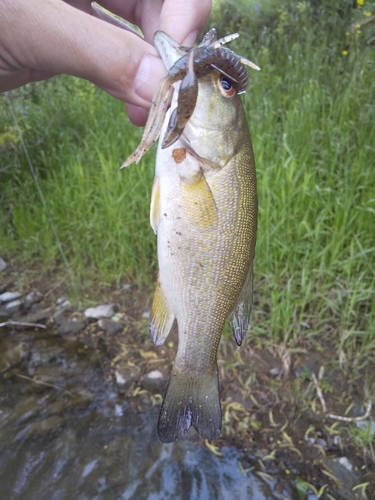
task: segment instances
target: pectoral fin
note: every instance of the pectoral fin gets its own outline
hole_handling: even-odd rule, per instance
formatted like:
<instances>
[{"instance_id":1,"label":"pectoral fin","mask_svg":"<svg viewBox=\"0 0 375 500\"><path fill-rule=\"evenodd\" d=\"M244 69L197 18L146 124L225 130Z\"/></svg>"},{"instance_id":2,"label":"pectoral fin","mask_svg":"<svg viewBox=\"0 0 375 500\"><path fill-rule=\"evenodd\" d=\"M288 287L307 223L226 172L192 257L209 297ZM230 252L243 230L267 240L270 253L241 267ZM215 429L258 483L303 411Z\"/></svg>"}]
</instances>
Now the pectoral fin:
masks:
<instances>
[{"instance_id":1,"label":"pectoral fin","mask_svg":"<svg viewBox=\"0 0 375 500\"><path fill-rule=\"evenodd\" d=\"M150 224L156 235L159 222L160 202L160 187L159 180L156 176L153 183L151 196L150 213Z\"/></svg>"},{"instance_id":2,"label":"pectoral fin","mask_svg":"<svg viewBox=\"0 0 375 500\"><path fill-rule=\"evenodd\" d=\"M174 314L169 311L165 296L161 288L159 280L157 282L152 305L150 319L150 335L155 345L162 345L167 337L172 327L175 318Z\"/></svg>"},{"instance_id":3,"label":"pectoral fin","mask_svg":"<svg viewBox=\"0 0 375 500\"><path fill-rule=\"evenodd\" d=\"M236 342L238 346L241 346L244 338L250 326L250 317L253 300L253 270L252 263L236 305L233 310L230 318Z\"/></svg>"},{"instance_id":4,"label":"pectoral fin","mask_svg":"<svg viewBox=\"0 0 375 500\"><path fill-rule=\"evenodd\" d=\"M214 198L211 190L202 171L200 174L196 182L183 181L181 187L184 210L187 215L196 226L202 228L206 228L213 225L217 220L217 210Z\"/></svg>"}]
</instances>

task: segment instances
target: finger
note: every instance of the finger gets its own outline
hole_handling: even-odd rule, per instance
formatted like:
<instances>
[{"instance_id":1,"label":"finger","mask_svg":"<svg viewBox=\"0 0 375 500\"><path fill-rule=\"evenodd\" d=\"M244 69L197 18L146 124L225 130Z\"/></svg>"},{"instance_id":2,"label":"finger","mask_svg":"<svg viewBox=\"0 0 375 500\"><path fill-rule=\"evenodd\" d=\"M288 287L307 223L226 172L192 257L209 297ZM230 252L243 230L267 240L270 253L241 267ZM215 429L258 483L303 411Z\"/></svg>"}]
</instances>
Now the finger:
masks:
<instances>
[{"instance_id":1,"label":"finger","mask_svg":"<svg viewBox=\"0 0 375 500\"><path fill-rule=\"evenodd\" d=\"M125 2L118 0L100 0L98 3L108 10L118 15L141 28L147 42L152 43L155 31L160 30L164 31L177 41L186 45L192 46L202 30L209 16L212 5L212 0L131 0Z\"/></svg>"},{"instance_id":2,"label":"finger","mask_svg":"<svg viewBox=\"0 0 375 500\"><path fill-rule=\"evenodd\" d=\"M211 10L212 0L190 0L188 3L187 0L165 0L163 8L160 17L160 25L159 29L166 32L170 36L183 45L191 46L194 44L207 21Z\"/></svg>"},{"instance_id":3,"label":"finger","mask_svg":"<svg viewBox=\"0 0 375 500\"><path fill-rule=\"evenodd\" d=\"M106 9L134 24L141 29L146 41L152 44L154 34L160 27L159 21L164 1L162 0L129 0L125 2L120 0L99 0L98 3Z\"/></svg>"},{"instance_id":4,"label":"finger","mask_svg":"<svg viewBox=\"0 0 375 500\"><path fill-rule=\"evenodd\" d=\"M89 13L94 16L113 25L126 30L140 37L139 33L128 24L122 20L106 12L101 8L97 5L91 5L91 9L90 9Z\"/></svg>"},{"instance_id":5,"label":"finger","mask_svg":"<svg viewBox=\"0 0 375 500\"><path fill-rule=\"evenodd\" d=\"M143 126L146 124L148 116L148 112L146 109L130 104L126 104L125 107L126 107L126 111L130 120L134 125L139 126Z\"/></svg>"}]
</instances>

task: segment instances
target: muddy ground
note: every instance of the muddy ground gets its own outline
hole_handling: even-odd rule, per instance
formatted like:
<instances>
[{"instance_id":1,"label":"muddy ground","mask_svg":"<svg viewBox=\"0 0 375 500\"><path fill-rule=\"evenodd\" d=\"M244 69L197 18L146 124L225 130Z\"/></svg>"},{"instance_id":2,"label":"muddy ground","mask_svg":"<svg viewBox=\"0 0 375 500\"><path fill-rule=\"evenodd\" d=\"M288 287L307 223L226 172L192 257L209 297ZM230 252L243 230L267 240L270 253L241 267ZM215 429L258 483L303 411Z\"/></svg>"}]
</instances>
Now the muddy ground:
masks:
<instances>
[{"instance_id":1,"label":"muddy ground","mask_svg":"<svg viewBox=\"0 0 375 500\"><path fill-rule=\"evenodd\" d=\"M224 446L234 446L244 452L241 467L252 470L263 480L283 492L284 484L292 482L300 492L295 498L350 499L375 499L375 472L371 433L375 433L374 424L361 377L354 378L346 375L339 365L336 350L327 344L314 350L314 345L301 345L301 352L288 353L286 349L274 347L258 348L248 336L241 348L237 347L231 336L227 335L222 340L219 353L220 390L223 414L223 430L220 438L213 442L201 442L214 454L219 454ZM46 326L52 336L61 337L94 348L99 352L104 376L117 385L119 392L135 410L151 405L160 406L177 347L177 332L175 328L163 346L155 347L149 339L147 313L153 293L127 282L121 285L87 289L82 295L86 306L69 305L67 280L58 278L55 273L45 273L39 268L26 270L9 265L0 275L0 292L15 291L22 293L20 309L7 315L0 306L1 339L7 339L8 353L2 360L1 372L5 382L9 369L26 363L31 347L12 343L12 331L26 331L31 345L33 337ZM111 320L99 321L85 318L83 311L89 306L114 303L116 323ZM32 304L25 304L26 294L39 291L38 300ZM63 381L59 380L58 388L63 386ZM43 380L53 386L55 382ZM27 327L19 323L31 323Z\"/></svg>"}]
</instances>

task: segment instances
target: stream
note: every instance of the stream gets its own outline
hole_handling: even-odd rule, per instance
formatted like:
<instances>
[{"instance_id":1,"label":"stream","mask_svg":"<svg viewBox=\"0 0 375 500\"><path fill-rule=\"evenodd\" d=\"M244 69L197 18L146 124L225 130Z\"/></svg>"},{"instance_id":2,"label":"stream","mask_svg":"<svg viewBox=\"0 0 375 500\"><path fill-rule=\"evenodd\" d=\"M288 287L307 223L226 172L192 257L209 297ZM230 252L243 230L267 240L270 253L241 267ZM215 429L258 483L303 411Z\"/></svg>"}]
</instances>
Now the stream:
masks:
<instances>
[{"instance_id":1,"label":"stream","mask_svg":"<svg viewBox=\"0 0 375 500\"><path fill-rule=\"evenodd\" d=\"M130 401L118 392L116 383L106 380L105 371L106 360L101 352L76 341L68 341L51 332L31 330L20 331L12 327L0 329L0 369L2 380L0 387L0 482L1 498L5 500L61 500L65 499L88 500L146 499L151 500L172 500L249 499L261 500L300 498L293 490L275 492L270 482L256 474L245 457L233 447L223 447L218 454L210 450L192 428L184 439L168 445L159 443L154 432L160 406L135 397Z\"/></svg>"}]
</instances>

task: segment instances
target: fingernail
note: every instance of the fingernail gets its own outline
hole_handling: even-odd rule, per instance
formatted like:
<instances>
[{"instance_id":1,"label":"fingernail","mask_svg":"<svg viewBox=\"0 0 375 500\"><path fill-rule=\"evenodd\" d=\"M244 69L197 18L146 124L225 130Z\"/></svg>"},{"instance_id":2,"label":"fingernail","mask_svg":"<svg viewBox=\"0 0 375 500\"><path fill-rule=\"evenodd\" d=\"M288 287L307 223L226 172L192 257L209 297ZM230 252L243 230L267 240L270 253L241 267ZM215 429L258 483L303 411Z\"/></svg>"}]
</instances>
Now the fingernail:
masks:
<instances>
[{"instance_id":1,"label":"fingernail","mask_svg":"<svg viewBox=\"0 0 375 500\"><path fill-rule=\"evenodd\" d=\"M161 59L152 55L148 54L143 57L143 58L139 66L137 74L134 81L134 92L141 98L147 101L151 102L161 79L166 75L167 71Z\"/></svg>"},{"instance_id":2,"label":"fingernail","mask_svg":"<svg viewBox=\"0 0 375 500\"><path fill-rule=\"evenodd\" d=\"M186 36L182 44L183 46L192 47L195 43L199 35L199 30L195 29L197 30L194 30Z\"/></svg>"}]
</instances>

